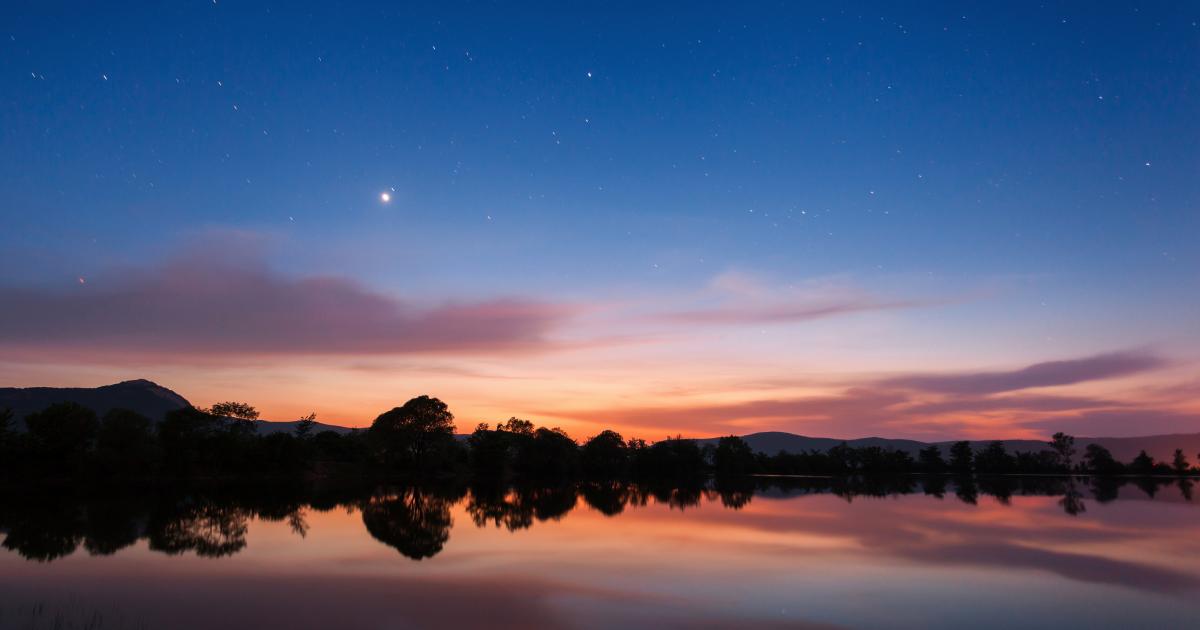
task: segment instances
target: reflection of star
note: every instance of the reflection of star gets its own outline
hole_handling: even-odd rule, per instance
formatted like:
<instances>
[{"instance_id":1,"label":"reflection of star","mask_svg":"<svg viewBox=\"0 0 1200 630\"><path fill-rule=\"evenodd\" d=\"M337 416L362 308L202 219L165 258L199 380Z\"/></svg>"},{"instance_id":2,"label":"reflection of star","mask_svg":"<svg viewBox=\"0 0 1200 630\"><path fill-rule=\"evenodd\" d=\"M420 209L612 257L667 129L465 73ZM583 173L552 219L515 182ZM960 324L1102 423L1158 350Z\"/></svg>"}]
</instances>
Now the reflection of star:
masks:
<instances>
[{"instance_id":1,"label":"reflection of star","mask_svg":"<svg viewBox=\"0 0 1200 630\"><path fill-rule=\"evenodd\" d=\"M380 198L381 202L386 203L390 202L391 198L391 197L390 193L386 192L384 192L380 194Z\"/></svg>"}]
</instances>

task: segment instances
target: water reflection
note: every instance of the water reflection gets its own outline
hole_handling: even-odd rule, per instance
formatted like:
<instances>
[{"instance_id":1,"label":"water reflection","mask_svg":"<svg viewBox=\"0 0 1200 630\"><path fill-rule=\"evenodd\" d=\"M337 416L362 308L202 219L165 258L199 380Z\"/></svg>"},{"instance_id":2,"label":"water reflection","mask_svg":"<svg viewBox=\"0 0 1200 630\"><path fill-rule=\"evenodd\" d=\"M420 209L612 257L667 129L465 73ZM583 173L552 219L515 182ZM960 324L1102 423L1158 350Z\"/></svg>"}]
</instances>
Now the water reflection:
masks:
<instances>
[{"instance_id":1,"label":"water reflection","mask_svg":"<svg viewBox=\"0 0 1200 630\"><path fill-rule=\"evenodd\" d=\"M286 522L294 534L302 538L310 531L306 516L309 510L322 512L337 508L360 512L363 526L372 537L415 561L434 557L445 549L453 526L452 507L460 503L475 528L500 527L511 532L528 529L536 523L561 520L582 504L607 517L616 517L631 509L657 503L682 512L707 502L738 512L760 497L776 499L809 495L833 495L850 504L863 497L893 497L916 494L942 499L952 496L965 505L979 506L980 497L990 497L1002 506L1010 506L1014 496L1054 496L1062 512L1073 517L1084 514L1090 501L1103 504L1117 500L1124 489L1135 489L1143 499L1155 499L1163 488L1173 487L1182 502L1192 502L1193 482L1189 479L1096 477L1092 478L1016 477L952 478L934 476L859 479L743 477L680 485L649 485L607 481L553 486L448 485L396 488L356 486L255 486L236 488L160 488L151 492L128 489L77 493L16 492L0 495L0 533L4 534L3 547L35 562L55 561L82 549L92 556L110 556L145 539L150 550L170 555L190 553L202 557L226 557L245 550L250 521ZM942 547L938 554L952 558Z\"/></svg>"}]
</instances>

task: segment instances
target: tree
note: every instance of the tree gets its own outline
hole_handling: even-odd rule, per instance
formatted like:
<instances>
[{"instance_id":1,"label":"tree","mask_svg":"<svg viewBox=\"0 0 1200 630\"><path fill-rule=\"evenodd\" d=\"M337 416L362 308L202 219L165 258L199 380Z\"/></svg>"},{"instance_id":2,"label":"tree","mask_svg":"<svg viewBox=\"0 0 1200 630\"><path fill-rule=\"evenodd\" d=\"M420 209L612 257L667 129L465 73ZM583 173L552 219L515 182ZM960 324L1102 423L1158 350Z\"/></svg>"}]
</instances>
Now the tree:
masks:
<instances>
[{"instance_id":1,"label":"tree","mask_svg":"<svg viewBox=\"0 0 1200 630\"><path fill-rule=\"evenodd\" d=\"M1172 469L1179 475L1186 475L1190 470L1190 465L1186 457L1181 449L1175 449L1172 464Z\"/></svg>"},{"instance_id":2,"label":"tree","mask_svg":"<svg viewBox=\"0 0 1200 630\"><path fill-rule=\"evenodd\" d=\"M1062 432L1058 432L1053 435L1049 444L1056 454L1058 459L1058 465L1063 469L1067 471L1071 469L1073 456L1075 452L1074 445L1075 438Z\"/></svg>"},{"instance_id":3,"label":"tree","mask_svg":"<svg viewBox=\"0 0 1200 630\"><path fill-rule=\"evenodd\" d=\"M453 444L455 427L452 414L445 403L438 399L426 395L422 395L378 416L368 431L368 437L380 451L385 463L411 468L422 472L436 452L446 450Z\"/></svg>"},{"instance_id":4,"label":"tree","mask_svg":"<svg viewBox=\"0 0 1200 630\"><path fill-rule=\"evenodd\" d=\"M253 421L258 419L260 414L255 408L247 403L229 401L214 404L208 412L214 416L225 417L243 420Z\"/></svg>"},{"instance_id":5,"label":"tree","mask_svg":"<svg viewBox=\"0 0 1200 630\"><path fill-rule=\"evenodd\" d=\"M958 441L951 446L950 455L951 453L950 466L955 473L962 474L969 474L972 469L974 458L974 453L970 444L968 441Z\"/></svg>"},{"instance_id":6,"label":"tree","mask_svg":"<svg viewBox=\"0 0 1200 630\"><path fill-rule=\"evenodd\" d=\"M742 437L732 436L721 437L713 454L713 464L717 473L723 475L743 475L755 472L755 464L754 451Z\"/></svg>"},{"instance_id":7,"label":"tree","mask_svg":"<svg viewBox=\"0 0 1200 630\"><path fill-rule=\"evenodd\" d=\"M525 436L532 436L535 430L534 423L530 421L512 417L505 422L497 424L497 431L500 431Z\"/></svg>"},{"instance_id":8,"label":"tree","mask_svg":"<svg viewBox=\"0 0 1200 630\"><path fill-rule=\"evenodd\" d=\"M132 410L116 408L106 413L101 421L97 439L97 460L106 472L146 472L153 463L154 452L156 447L150 419Z\"/></svg>"},{"instance_id":9,"label":"tree","mask_svg":"<svg viewBox=\"0 0 1200 630\"><path fill-rule=\"evenodd\" d=\"M240 402L228 401L214 404L211 409L207 410L213 416L233 419L233 423L230 427L231 438L236 442L244 442L243 438L254 434L256 429L254 422L259 419L259 413L252 405Z\"/></svg>"},{"instance_id":10,"label":"tree","mask_svg":"<svg viewBox=\"0 0 1200 630\"><path fill-rule=\"evenodd\" d=\"M1151 474L1154 472L1155 464L1153 457L1149 456L1144 449L1134 458L1129 467L1130 471L1136 474Z\"/></svg>"},{"instance_id":11,"label":"tree","mask_svg":"<svg viewBox=\"0 0 1200 630\"><path fill-rule=\"evenodd\" d=\"M1123 466L1117 462L1108 449L1100 445L1092 443L1087 445L1083 458L1083 465L1085 470L1091 473L1104 475L1111 474L1118 474L1123 470Z\"/></svg>"},{"instance_id":12,"label":"tree","mask_svg":"<svg viewBox=\"0 0 1200 630\"><path fill-rule=\"evenodd\" d=\"M8 408L0 409L0 472L4 472L8 468L12 466L16 453L10 451L16 450L11 448L12 442L11 424L13 416L12 410Z\"/></svg>"},{"instance_id":13,"label":"tree","mask_svg":"<svg viewBox=\"0 0 1200 630\"><path fill-rule=\"evenodd\" d=\"M920 450L918 454L918 461L925 472L936 473L942 472L946 468L946 463L942 457L940 447L936 445L932 445Z\"/></svg>"},{"instance_id":14,"label":"tree","mask_svg":"<svg viewBox=\"0 0 1200 630\"><path fill-rule=\"evenodd\" d=\"M604 430L586 441L581 450L582 465L585 473L593 477L602 478L613 478L625 475L628 462L628 452L626 444L622 436L617 432L610 430Z\"/></svg>"},{"instance_id":15,"label":"tree","mask_svg":"<svg viewBox=\"0 0 1200 630\"><path fill-rule=\"evenodd\" d=\"M519 440L512 466L516 472L523 475L546 478L568 478L578 471L579 453L577 444L559 428L548 429L543 427L534 431L532 438Z\"/></svg>"},{"instance_id":16,"label":"tree","mask_svg":"<svg viewBox=\"0 0 1200 630\"><path fill-rule=\"evenodd\" d=\"M975 467L978 472L996 474L1007 474L1012 472L1015 467L1015 459L1007 451L1002 441L993 441L975 457Z\"/></svg>"},{"instance_id":17,"label":"tree","mask_svg":"<svg viewBox=\"0 0 1200 630\"><path fill-rule=\"evenodd\" d=\"M307 439L316 424L317 413L313 412L305 416L301 417L297 422L295 429L295 433L296 437L302 440Z\"/></svg>"},{"instance_id":18,"label":"tree","mask_svg":"<svg viewBox=\"0 0 1200 630\"><path fill-rule=\"evenodd\" d=\"M36 452L42 457L44 463L79 468L86 454L92 447L99 428L99 422L93 410L73 402L64 402L51 405L42 411L31 414L26 417L28 435Z\"/></svg>"},{"instance_id":19,"label":"tree","mask_svg":"<svg viewBox=\"0 0 1200 630\"><path fill-rule=\"evenodd\" d=\"M167 413L156 428L165 466L180 474L192 473L212 464L217 455L214 442L222 427L222 420L212 415L205 410L192 407L184 407Z\"/></svg>"}]
</instances>

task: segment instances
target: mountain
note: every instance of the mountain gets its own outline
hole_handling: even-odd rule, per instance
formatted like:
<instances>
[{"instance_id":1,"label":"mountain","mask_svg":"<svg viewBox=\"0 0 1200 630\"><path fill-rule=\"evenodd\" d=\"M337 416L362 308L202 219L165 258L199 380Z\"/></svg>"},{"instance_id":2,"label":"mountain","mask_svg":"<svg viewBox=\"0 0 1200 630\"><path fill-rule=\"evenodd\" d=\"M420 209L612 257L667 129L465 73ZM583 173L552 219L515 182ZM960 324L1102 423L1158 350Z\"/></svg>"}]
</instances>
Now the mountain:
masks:
<instances>
[{"instance_id":1,"label":"mountain","mask_svg":"<svg viewBox=\"0 0 1200 630\"><path fill-rule=\"evenodd\" d=\"M889 450L902 450L915 456L919 450L933 444L938 445L946 457L954 441L931 442L873 437L846 440L803 436L785 432L761 432L742 436L755 451L772 454L782 451L790 452L825 451L844 442L850 446L858 448L876 446ZM1075 443L1078 457L1082 454L1087 445L1094 443L1106 447L1119 461L1129 461L1143 449L1157 460L1170 461L1175 449L1180 448L1193 460L1200 452L1200 433L1115 438L1111 437L1076 437ZM1004 440L1005 448L1011 452L1048 450L1047 442L1034 440ZM969 441L976 451L986 447L992 440ZM719 437L697 440L702 444L715 444Z\"/></svg>"},{"instance_id":2,"label":"mountain","mask_svg":"<svg viewBox=\"0 0 1200 630\"><path fill-rule=\"evenodd\" d=\"M173 391L150 381L140 379L94 388L57 388L43 387L21 388L0 388L0 408L9 408L13 411L19 427L23 427L24 416L41 410L54 403L73 402L92 409L100 416L115 408L123 408L132 410L156 421L161 420L166 413L190 405L187 400Z\"/></svg>"},{"instance_id":3,"label":"mountain","mask_svg":"<svg viewBox=\"0 0 1200 630\"><path fill-rule=\"evenodd\" d=\"M9 408L13 410L18 430L24 428L24 417L59 402L74 402L91 409L101 417L111 409L122 408L134 411L156 422L162 420L166 413L192 405L189 401L175 392L148 380L139 379L93 388L59 388L43 387L21 388L0 388L0 409ZM259 434L294 431L297 421L257 421L256 426ZM317 422L313 429L313 434L329 429L339 433L349 433L349 428Z\"/></svg>"}]
</instances>

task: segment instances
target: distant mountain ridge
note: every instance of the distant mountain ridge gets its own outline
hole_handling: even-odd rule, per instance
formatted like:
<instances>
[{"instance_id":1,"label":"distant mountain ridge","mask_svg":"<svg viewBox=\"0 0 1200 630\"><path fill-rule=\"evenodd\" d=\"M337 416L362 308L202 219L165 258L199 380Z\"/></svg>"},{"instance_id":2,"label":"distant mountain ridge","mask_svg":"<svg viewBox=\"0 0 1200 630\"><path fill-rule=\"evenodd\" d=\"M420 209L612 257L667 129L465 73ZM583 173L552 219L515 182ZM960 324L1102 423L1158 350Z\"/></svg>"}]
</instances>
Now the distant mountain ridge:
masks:
<instances>
[{"instance_id":1,"label":"distant mountain ridge","mask_svg":"<svg viewBox=\"0 0 1200 630\"><path fill-rule=\"evenodd\" d=\"M113 408L122 408L134 411L156 422L161 420L168 412L192 405L187 399L172 390L145 379L137 379L94 388L62 388L42 387L20 388L0 388L0 409L9 408L13 411L18 431L24 428L24 418L29 414L40 411L53 403L74 402L91 409L101 417ZM294 431L298 421L257 421L256 426L259 434ZM317 422L312 432L331 430L341 433L349 433L349 428Z\"/></svg>"},{"instance_id":2,"label":"distant mountain ridge","mask_svg":"<svg viewBox=\"0 0 1200 630\"><path fill-rule=\"evenodd\" d=\"M742 436L755 451L773 455L780 451L793 452L824 451L843 443L856 448L876 446L889 450L900 450L915 456L919 450L933 444L940 446L944 456L948 456L950 447L955 441L922 442L914 440L871 437L846 440L818 437L810 437L784 432L760 432ZM1088 444L1098 444L1110 450L1118 460L1129 461L1143 449L1156 459L1169 461L1175 449L1180 448L1191 460L1197 458L1200 451L1200 433L1125 437L1075 437L1075 444L1078 458ZM1050 449L1046 441L1032 440L1001 440L1009 452L1033 452ZM969 440L976 451L983 449L994 440ZM696 440L702 444L715 444L719 437Z\"/></svg>"},{"instance_id":3,"label":"distant mountain ridge","mask_svg":"<svg viewBox=\"0 0 1200 630\"><path fill-rule=\"evenodd\" d=\"M174 391L148 380L139 379L93 388L0 388L0 408L12 408L19 428L23 428L23 418L54 403L71 401L90 408L101 416L114 408L131 409L155 421L160 421L167 412L190 405L189 401ZM773 431L754 433L742 436L755 451L772 454L782 451L792 452L825 451L843 442L857 448L876 446L886 449L904 451L913 455L930 444L937 444L946 455L953 441L927 442L913 440L870 437L847 440L806 436L785 432ZM1129 461L1143 449L1158 460L1169 460L1176 448L1181 448L1189 458L1195 460L1200 452L1200 433L1116 438L1112 437L1076 437L1076 447L1080 456L1088 444L1095 443L1108 448L1120 461ZM257 421L256 426L260 434L294 431L297 421ZM1047 442L1034 440L1003 440L1009 452L1046 450ZM351 428L317 422L313 432L330 430L340 433L349 433ZM993 440L975 440L970 443L978 451ZM718 438L696 439L699 444L715 444Z\"/></svg>"},{"instance_id":4,"label":"distant mountain ridge","mask_svg":"<svg viewBox=\"0 0 1200 630\"><path fill-rule=\"evenodd\" d=\"M137 379L94 388L60 388L42 387L20 388L0 388L0 408L11 408L19 426L23 426L24 417L59 402L73 402L92 409L100 416L115 408L129 409L157 421L170 411L188 406L190 402L171 390L144 379Z\"/></svg>"}]
</instances>

